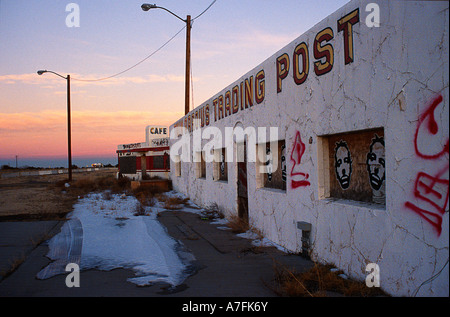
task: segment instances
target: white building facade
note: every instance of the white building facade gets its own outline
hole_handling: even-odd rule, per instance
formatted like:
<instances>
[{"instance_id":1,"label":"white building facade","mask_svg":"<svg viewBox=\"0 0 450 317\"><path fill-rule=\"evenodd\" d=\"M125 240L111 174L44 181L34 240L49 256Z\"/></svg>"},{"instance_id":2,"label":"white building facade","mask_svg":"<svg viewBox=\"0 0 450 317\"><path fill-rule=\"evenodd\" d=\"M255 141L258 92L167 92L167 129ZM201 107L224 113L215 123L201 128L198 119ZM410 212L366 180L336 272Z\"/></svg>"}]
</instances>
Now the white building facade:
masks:
<instances>
[{"instance_id":1,"label":"white building facade","mask_svg":"<svg viewBox=\"0 0 450 317\"><path fill-rule=\"evenodd\" d=\"M373 262L379 266L381 287L388 293L398 296L449 296L449 219L448 206L449 184L449 49L448 45L449 5L447 1L381 1L376 4L366 1L351 1L172 125L170 141L172 164L170 175L174 189L186 194L196 203L205 207L216 203L226 215L238 214L272 241L294 252L306 252L315 261L334 264L351 277L362 280L367 276L366 265Z\"/></svg>"}]
</instances>

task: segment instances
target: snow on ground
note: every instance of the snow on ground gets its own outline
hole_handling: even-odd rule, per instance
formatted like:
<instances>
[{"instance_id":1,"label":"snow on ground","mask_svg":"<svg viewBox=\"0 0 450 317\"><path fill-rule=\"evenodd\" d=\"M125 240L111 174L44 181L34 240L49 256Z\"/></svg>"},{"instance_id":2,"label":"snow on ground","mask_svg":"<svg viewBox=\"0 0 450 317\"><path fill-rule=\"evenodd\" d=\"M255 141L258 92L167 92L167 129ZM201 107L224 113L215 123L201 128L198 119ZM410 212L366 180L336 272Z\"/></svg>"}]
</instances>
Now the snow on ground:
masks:
<instances>
[{"instance_id":1,"label":"snow on ground","mask_svg":"<svg viewBox=\"0 0 450 317\"><path fill-rule=\"evenodd\" d=\"M136 276L127 280L141 286L148 285L158 282L165 282L174 286L180 285L193 271L192 263L196 258L185 249L183 244L169 236L165 228L157 219L157 214L165 210L161 201L156 202L154 206L142 206L144 210L140 209L141 203L133 196L105 193L94 193L79 199L60 232L49 241L49 251L47 255L53 261L36 275L38 279L46 279L59 274L67 274L65 268L68 263L77 263L81 270L95 269L107 271L117 268L132 269ZM259 238L252 231L237 235L243 238L252 239L255 246L274 246L285 252L284 249L265 238ZM189 200L186 205L182 205L180 211L196 213L203 217L207 211L195 205ZM210 223L220 225L219 229L226 229L227 220L216 218ZM169 197L185 198L185 195L172 191L164 194Z\"/></svg>"},{"instance_id":2,"label":"snow on ground","mask_svg":"<svg viewBox=\"0 0 450 317\"><path fill-rule=\"evenodd\" d=\"M78 259L80 270L96 269L108 271L117 268L133 269L136 276L128 280L141 286L159 282L165 282L175 286L181 284L189 274L191 261L195 260L194 256L185 250L182 244L169 236L164 226L161 225L157 219L157 213L163 210L159 202L151 207L144 207L146 215L135 215L139 209L140 203L134 196L118 195L105 195L105 193L93 193L81 199L75 204L74 209L58 235L54 236L49 242L49 252L46 256L55 261L38 273L37 278L44 279L65 272L65 265L71 261ZM81 248L76 244L81 240Z\"/></svg>"}]
</instances>

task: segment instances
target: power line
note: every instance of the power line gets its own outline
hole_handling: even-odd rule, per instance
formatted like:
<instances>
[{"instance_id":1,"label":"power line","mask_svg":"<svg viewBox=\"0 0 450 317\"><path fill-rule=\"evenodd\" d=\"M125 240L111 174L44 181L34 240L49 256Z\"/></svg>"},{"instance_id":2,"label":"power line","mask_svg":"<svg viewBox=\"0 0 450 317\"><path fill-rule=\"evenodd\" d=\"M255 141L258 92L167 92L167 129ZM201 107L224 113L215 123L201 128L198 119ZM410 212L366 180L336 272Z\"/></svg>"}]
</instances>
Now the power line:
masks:
<instances>
[{"instance_id":1,"label":"power line","mask_svg":"<svg viewBox=\"0 0 450 317\"><path fill-rule=\"evenodd\" d=\"M206 9L194 18L192 19L195 20L201 16L207 11L211 8L210 7L218 0L214 0Z\"/></svg>"},{"instance_id":2,"label":"power line","mask_svg":"<svg viewBox=\"0 0 450 317\"><path fill-rule=\"evenodd\" d=\"M132 66L122 71L112 75L106 77L95 79L82 79L74 78L72 77L71 79L76 81L91 82L101 81L116 77L136 67L154 55L162 49L167 45L179 34L187 27L185 26L184 26L167 41L157 49L140 61ZM193 18L191 23L198 18L208 11L217 0L213 0L207 8L194 18ZM191 81L192 79L192 69L191 71Z\"/></svg>"},{"instance_id":3,"label":"power line","mask_svg":"<svg viewBox=\"0 0 450 317\"><path fill-rule=\"evenodd\" d=\"M185 26L182 28L174 35L167 41L157 49L140 61L132 66L120 72L110 76L102 78L96 79L82 79L72 78L70 79L78 81L91 82L100 81L112 78L120 75L136 67L154 55L158 52L168 44L179 34L187 27Z\"/></svg>"},{"instance_id":4,"label":"power line","mask_svg":"<svg viewBox=\"0 0 450 317\"><path fill-rule=\"evenodd\" d=\"M194 109L194 96L193 77L193 69L192 64L191 62L190 71L190 79L189 79L191 83L190 82L191 92L191 104ZM205 13L214 5L217 0L213 0L208 7L204 10L198 15L191 20L192 25L194 21Z\"/></svg>"}]
</instances>

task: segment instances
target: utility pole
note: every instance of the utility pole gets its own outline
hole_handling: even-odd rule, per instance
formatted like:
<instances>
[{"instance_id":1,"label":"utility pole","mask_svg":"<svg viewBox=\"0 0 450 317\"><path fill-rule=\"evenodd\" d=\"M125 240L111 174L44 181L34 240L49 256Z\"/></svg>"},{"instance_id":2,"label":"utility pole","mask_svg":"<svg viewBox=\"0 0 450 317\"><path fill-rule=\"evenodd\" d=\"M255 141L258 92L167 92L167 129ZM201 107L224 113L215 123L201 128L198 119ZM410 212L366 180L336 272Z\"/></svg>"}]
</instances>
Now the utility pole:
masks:
<instances>
[{"instance_id":1,"label":"utility pole","mask_svg":"<svg viewBox=\"0 0 450 317\"><path fill-rule=\"evenodd\" d=\"M191 16L187 14L186 25L186 58L185 89L185 114L188 114L190 110L190 100L189 102L190 96L190 49L191 27Z\"/></svg>"}]
</instances>

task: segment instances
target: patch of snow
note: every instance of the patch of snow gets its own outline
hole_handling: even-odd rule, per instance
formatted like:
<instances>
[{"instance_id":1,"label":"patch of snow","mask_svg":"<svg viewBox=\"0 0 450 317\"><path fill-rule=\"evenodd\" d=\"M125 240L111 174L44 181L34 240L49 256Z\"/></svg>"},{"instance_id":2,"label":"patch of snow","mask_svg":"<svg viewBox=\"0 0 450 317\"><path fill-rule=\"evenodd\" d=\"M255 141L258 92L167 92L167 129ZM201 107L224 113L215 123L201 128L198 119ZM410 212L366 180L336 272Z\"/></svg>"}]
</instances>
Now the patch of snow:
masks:
<instances>
[{"instance_id":1,"label":"patch of snow","mask_svg":"<svg viewBox=\"0 0 450 317\"><path fill-rule=\"evenodd\" d=\"M264 237L261 238L260 235L259 235L251 230L249 230L243 233L237 234L237 236L248 239L253 240L252 245L259 247L259 246L264 247L275 247L279 250L286 253L290 253L288 252L290 251L283 247Z\"/></svg>"},{"instance_id":2,"label":"patch of snow","mask_svg":"<svg viewBox=\"0 0 450 317\"><path fill-rule=\"evenodd\" d=\"M216 218L210 222L212 223L210 224L219 225L226 225L230 222L225 218ZM230 229L229 227L226 228Z\"/></svg>"},{"instance_id":3,"label":"patch of snow","mask_svg":"<svg viewBox=\"0 0 450 317\"><path fill-rule=\"evenodd\" d=\"M145 207L146 216L139 216L133 215L140 203L134 196L111 195L111 199L104 199L101 194L94 193L84 197L77 202L65 225L69 225L75 221L80 221L82 230L82 243L79 266L81 270L95 269L108 271L117 268L132 269L137 276L128 280L141 286L159 282L165 282L175 286L179 285L187 278L190 264L195 259L193 255L183 249L183 244L169 236L165 228L157 221L157 212L163 210L162 206ZM50 240L48 257L58 263L68 262L71 257L71 240L73 235L62 232ZM38 278L50 278L53 273L45 272L45 269L38 273ZM66 260L61 262L61 258Z\"/></svg>"}]
</instances>

